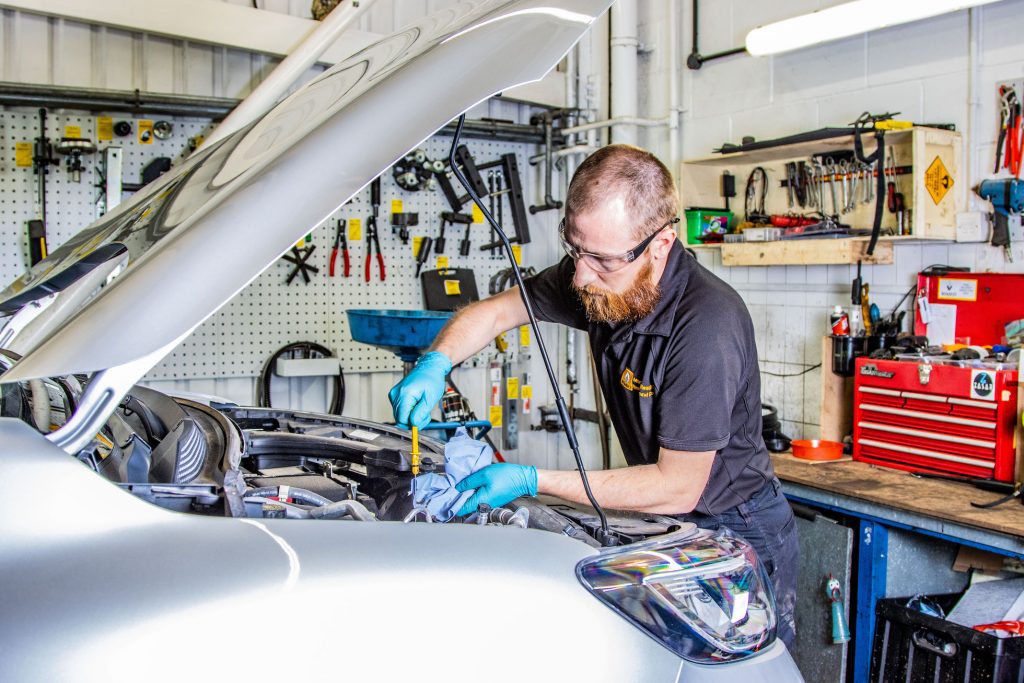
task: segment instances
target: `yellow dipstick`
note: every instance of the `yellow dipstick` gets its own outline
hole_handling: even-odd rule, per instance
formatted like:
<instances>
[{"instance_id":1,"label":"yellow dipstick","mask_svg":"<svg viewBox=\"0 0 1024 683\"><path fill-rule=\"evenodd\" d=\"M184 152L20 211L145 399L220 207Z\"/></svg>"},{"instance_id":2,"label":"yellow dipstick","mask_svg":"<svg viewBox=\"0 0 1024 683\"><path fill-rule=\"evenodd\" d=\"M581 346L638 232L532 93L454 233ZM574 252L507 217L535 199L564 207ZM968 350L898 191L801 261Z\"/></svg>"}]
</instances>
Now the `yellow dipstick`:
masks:
<instances>
[{"instance_id":1,"label":"yellow dipstick","mask_svg":"<svg viewBox=\"0 0 1024 683\"><path fill-rule=\"evenodd\" d=\"M419 440L418 428L412 425L411 430L411 436L412 442L410 455L411 465L411 469L413 477L418 476L420 463Z\"/></svg>"}]
</instances>

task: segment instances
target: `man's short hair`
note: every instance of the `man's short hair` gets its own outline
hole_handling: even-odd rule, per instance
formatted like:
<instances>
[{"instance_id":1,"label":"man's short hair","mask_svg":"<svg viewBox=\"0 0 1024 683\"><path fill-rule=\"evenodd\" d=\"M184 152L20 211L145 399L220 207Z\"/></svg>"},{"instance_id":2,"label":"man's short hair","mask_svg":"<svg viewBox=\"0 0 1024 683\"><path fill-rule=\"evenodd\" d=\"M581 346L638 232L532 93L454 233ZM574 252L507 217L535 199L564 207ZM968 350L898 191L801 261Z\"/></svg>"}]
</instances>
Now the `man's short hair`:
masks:
<instances>
[{"instance_id":1,"label":"man's short hair","mask_svg":"<svg viewBox=\"0 0 1024 683\"><path fill-rule=\"evenodd\" d=\"M566 224L568 231L573 229L573 216L594 210L607 200L621 192L624 197L626 209L636 218L633 237L639 242L679 214L679 197L671 173L663 163L648 151L627 144L614 144L603 147L586 158L576 170L569 187L566 202Z\"/></svg>"}]
</instances>

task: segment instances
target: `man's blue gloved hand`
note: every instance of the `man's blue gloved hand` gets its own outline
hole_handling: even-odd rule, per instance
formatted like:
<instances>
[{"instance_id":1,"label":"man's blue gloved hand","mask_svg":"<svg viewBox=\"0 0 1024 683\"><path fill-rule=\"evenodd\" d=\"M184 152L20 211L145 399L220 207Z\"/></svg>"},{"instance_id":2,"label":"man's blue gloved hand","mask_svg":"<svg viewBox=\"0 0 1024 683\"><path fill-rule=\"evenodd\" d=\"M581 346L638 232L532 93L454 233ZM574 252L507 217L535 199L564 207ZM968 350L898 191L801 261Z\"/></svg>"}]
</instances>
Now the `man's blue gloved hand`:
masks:
<instances>
[{"instance_id":1,"label":"man's blue gloved hand","mask_svg":"<svg viewBox=\"0 0 1024 683\"><path fill-rule=\"evenodd\" d=\"M396 422L399 427L409 429L412 425L422 430L430 421L431 411L442 397L445 389L445 378L452 368L452 363L444 353L434 351L423 355L416 364L412 371L390 390L389 397Z\"/></svg>"},{"instance_id":2,"label":"man's blue gloved hand","mask_svg":"<svg viewBox=\"0 0 1024 683\"><path fill-rule=\"evenodd\" d=\"M535 467L508 463L496 463L488 466L466 477L455 486L460 493L476 488L475 493L462 507L457 514L463 516L475 512L479 504L485 503L493 507L500 507L517 498L524 496L536 496L538 483L537 471Z\"/></svg>"}]
</instances>

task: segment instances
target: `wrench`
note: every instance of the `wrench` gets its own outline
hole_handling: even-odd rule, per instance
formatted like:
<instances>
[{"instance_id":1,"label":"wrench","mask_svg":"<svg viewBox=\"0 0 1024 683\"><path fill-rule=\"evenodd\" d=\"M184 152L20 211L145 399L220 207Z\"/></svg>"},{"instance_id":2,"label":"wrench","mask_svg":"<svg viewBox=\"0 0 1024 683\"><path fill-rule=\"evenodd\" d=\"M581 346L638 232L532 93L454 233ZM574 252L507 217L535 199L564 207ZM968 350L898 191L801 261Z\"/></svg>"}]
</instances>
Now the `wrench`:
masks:
<instances>
[{"instance_id":1,"label":"wrench","mask_svg":"<svg viewBox=\"0 0 1024 683\"><path fill-rule=\"evenodd\" d=\"M825 161L825 170L828 176L830 187L832 206L832 211L834 215L839 215L840 211L838 205L836 182L837 167L834 160L829 156Z\"/></svg>"}]
</instances>

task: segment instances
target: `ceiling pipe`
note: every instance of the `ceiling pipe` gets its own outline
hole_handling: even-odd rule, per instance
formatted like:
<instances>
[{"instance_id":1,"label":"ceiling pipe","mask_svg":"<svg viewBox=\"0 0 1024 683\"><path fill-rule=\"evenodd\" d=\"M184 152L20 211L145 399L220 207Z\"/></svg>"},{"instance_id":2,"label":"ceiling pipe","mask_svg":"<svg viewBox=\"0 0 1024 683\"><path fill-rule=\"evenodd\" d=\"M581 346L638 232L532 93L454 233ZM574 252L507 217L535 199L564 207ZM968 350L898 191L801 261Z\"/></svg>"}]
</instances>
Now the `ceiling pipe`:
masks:
<instances>
[{"instance_id":1,"label":"ceiling pipe","mask_svg":"<svg viewBox=\"0 0 1024 683\"><path fill-rule=\"evenodd\" d=\"M374 0L345 0L327 15L312 33L267 76L224 120L206 139L204 144L211 144L246 126L260 117L276 105L283 95L318 59L336 40L344 31L350 27L371 4Z\"/></svg>"},{"instance_id":2,"label":"ceiling pipe","mask_svg":"<svg viewBox=\"0 0 1024 683\"><path fill-rule=\"evenodd\" d=\"M611 59L611 99L610 120L623 122L612 128L612 142L636 145L638 141L638 132L637 125L631 121L637 117L638 109L637 76L638 72L638 55L639 41L637 35L638 16L636 0L617 0L611 7L611 37L610 41Z\"/></svg>"}]
</instances>

